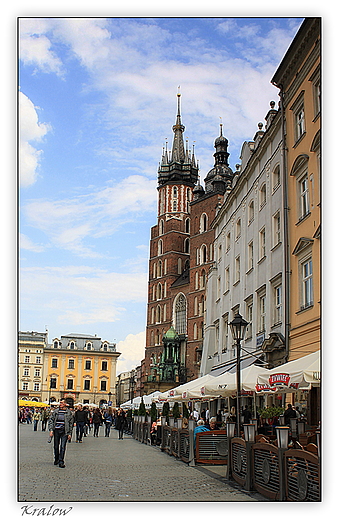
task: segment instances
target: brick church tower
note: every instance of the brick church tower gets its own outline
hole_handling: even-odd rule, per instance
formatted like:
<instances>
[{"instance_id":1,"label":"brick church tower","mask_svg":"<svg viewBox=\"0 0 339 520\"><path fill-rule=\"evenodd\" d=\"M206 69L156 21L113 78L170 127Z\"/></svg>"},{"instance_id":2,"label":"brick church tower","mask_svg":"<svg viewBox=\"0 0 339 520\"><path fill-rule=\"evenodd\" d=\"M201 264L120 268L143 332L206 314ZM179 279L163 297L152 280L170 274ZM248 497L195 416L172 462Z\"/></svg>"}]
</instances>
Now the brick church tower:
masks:
<instances>
[{"instance_id":1,"label":"brick church tower","mask_svg":"<svg viewBox=\"0 0 339 520\"><path fill-rule=\"evenodd\" d=\"M198 377L202 348L204 320L206 283L208 271L213 262L214 231L209 228L228 186L232 181L232 172L228 165L227 140L221 134L215 142L215 165L205 178L205 191L198 181L198 168L194 152L189 150L183 136L185 128L181 121L180 92L177 96L178 102L172 149L164 148L158 171L158 209L157 224L151 228L146 338L146 342L142 388L143 394L148 394L155 390L164 391L180 384Z\"/></svg>"}]
</instances>

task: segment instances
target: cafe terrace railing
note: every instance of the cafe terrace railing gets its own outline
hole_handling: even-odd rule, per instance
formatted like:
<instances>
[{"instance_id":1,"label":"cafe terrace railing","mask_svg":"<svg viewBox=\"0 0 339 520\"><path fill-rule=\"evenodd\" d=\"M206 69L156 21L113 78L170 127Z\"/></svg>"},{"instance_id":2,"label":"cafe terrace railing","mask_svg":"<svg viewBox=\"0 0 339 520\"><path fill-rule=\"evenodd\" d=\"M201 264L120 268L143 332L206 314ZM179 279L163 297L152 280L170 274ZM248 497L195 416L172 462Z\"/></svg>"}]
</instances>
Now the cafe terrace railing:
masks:
<instances>
[{"instance_id":1,"label":"cafe terrace railing","mask_svg":"<svg viewBox=\"0 0 339 520\"><path fill-rule=\"evenodd\" d=\"M196 435L196 447L194 451L194 421L190 421L189 428L181 428L172 420L170 425L166 425L164 418L161 428L161 450L171 456L175 457L192 466L196 464L224 464L226 468L226 479L235 482L248 491L255 491L273 501L316 502L321 500L320 465L317 448L313 443L303 447L297 442L297 448L289 449L278 448L273 442L269 442L265 436L257 436L255 442L249 442L242 438L236 437L228 437L225 430L201 432ZM150 430L152 424L143 417L134 417L133 437L137 440L152 445ZM312 445L313 452L309 451Z\"/></svg>"},{"instance_id":2,"label":"cafe terrace railing","mask_svg":"<svg viewBox=\"0 0 339 520\"><path fill-rule=\"evenodd\" d=\"M226 431L224 430L217 430L215 431L201 432L196 435L196 450L195 459L197 463L208 464L227 464L228 454L228 447Z\"/></svg>"}]
</instances>

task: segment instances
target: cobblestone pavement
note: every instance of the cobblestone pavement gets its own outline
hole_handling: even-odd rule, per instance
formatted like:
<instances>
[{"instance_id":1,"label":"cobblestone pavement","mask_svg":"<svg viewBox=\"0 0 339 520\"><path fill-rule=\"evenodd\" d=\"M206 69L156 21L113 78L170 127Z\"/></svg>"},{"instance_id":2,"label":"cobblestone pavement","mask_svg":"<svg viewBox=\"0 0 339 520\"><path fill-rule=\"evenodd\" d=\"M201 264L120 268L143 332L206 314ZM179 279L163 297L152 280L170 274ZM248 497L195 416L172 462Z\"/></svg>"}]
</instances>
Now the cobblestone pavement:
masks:
<instances>
[{"instance_id":1,"label":"cobblestone pavement","mask_svg":"<svg viewBox=\"0 0 339 520\"><path fill-rule=\"evenodd\" d=\"M162 452L159 448L140 443L129 436L125 436L123 440L118 440L118 432L113 429L109 438L105 438L101 427L98 439L91 434L83 439L83 443L76 443L74 430L72 442L67 444L64 470L53 464L53 443L47 443L49 432L33 431L32 425L20 424L18 428L19 455L18 466L18 502L49 502L53 501L72 502L198 502L263 502L267 500L259 494L245 492L239 487L229 485L224 478L225 466L200 466L191 467L179 460Z\"/></svg>"}]
</instances>

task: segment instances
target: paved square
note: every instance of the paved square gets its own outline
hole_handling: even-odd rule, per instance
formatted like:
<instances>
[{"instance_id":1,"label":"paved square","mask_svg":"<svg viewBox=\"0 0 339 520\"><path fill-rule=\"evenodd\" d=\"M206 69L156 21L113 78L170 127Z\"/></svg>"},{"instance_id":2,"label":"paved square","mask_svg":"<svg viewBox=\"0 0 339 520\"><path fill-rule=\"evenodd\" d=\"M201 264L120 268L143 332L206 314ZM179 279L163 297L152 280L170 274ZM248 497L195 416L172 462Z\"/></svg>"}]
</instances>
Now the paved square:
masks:
<instances>
[{"instance_id":1,"label":"paved square","mask_svg":"<svg viewBox=\"0 0 339 520\"><path fill-rule=\"evenodd\" d=\"M73 435L72 442L67 444L65 463L66 467L62 469L53 465L53 443L47 443L49 432L33 431L32 425L20 424L18 436L19 447L18 482L18 500L25 502L67 501L76 502L89 501L158 502L207 502L228 501L243 502L250 501L263 502L268 501L258 493L246 493L238 487L227 484L225 478L225 466L202 466L190 467L185 463L163 452L158 448L141 443L126 435L123 440L118 440L118 432L113 429L109 438L105 438L102 427L98 439L91 434L84 438L82 443L76 443Z\"/></svg>"}]
</instances>

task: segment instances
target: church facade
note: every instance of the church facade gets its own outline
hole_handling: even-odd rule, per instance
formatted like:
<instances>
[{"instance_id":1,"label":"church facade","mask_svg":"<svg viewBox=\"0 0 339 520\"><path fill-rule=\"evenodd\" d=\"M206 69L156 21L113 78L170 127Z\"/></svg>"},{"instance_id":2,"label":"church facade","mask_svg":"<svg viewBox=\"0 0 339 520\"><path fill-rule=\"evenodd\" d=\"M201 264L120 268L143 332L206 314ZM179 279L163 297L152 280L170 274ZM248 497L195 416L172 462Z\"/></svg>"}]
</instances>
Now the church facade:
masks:
<instances>
[{"instance_id":1,"label":"church facade","mask_svg":"<svg viewBox=\"0 0 339 520\"><path fill-rule=\"evenodd\" d=\"M173 127L174 136L171 150L164 148L158 172L158 208L157 223L151 230L146 339L143 385L143 393L147 394L155 390L164 391L176 385L198 377L200 371L206 306L206 288L208 271L214 260L214 231L210 226L222 201L227 188L231 183L233 173L228 164L227 140L222 134L222 126L219 135L215 142L215 164L205 179L205 190L199 183L197 162L194 149L190 151L184 143L184 126L181 119L181 94L177 94L178 103L176 121Z\"/></svg>"}]
</instances>

